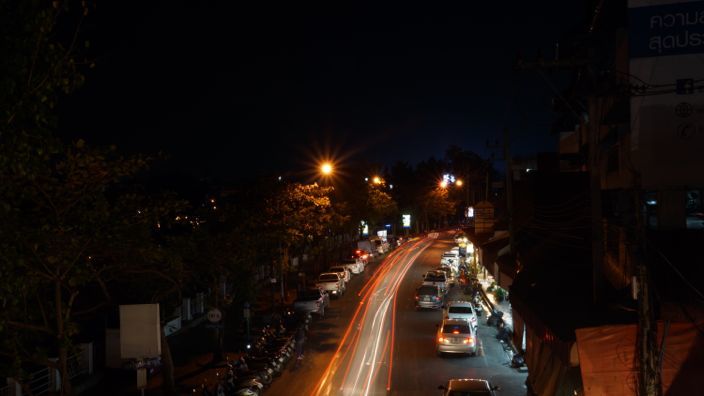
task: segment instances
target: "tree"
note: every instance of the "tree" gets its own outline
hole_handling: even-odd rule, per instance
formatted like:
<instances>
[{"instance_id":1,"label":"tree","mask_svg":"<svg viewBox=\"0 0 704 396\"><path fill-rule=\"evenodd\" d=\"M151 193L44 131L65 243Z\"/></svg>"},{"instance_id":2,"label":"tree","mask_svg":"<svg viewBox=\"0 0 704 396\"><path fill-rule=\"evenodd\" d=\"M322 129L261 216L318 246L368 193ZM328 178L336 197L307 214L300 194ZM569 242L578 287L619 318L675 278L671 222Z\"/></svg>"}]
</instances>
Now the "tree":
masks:
<instances>
[{"instance_id":1,"label":"tree","mask_svg":"<svg viewBox=\"0 0 704 396\"><path fill-rule=\"evenodd\" d=\"M427 192L423 197L420 212L428 227L432 225L436 227L441 226L447 218L449 216L455 213L456 203L449 198L449 194L447 189L439 187L436 187Z\"/></svg>"},{"instance_id":2,"label":"tree","mask_svg":"<svg viewBox=\"0 0 704 396\"><path fill-rule=\"evenodd\" d=\"M330 235L330 231L334 225L333 220L340 220L335 214L330 197L333 187L324 187L317 184L305 184L294 183L281 186L268 198L265 211L266 225L266 236L277 255L274 268L282 275L288 270L289 256L291 252L303 252L304 248L316 245L320 240Z\"/></svg>"},{"instance_id":3,"label":"tree","mask_svg":"<svg viewBox=\"0 0 704 396\"><path fill-rule=\"evenodd\" d=\"M398 210L397 204L393 199L390 194L382 190L383 186L379 186L371 184L367 186L366 210L368 223L372 229L397 214Z\"/></svg>"},{"instance_id":4,"label":"tree","mask_svg":"<svg viewBox=\"0 0 704 396\"><path fill-rule=\"evenodd\" d=\"M146 166L146 158L125 158L118 156L114 149L101 150L87 147L82 140L68 146L53 145L53 153L41 152L41 161L30 160L31 165L16 173L7 168L0 169L3 186L0 190L0 205L3 214L0 229L0 245L3 274L0 296L5 311L0 321L3 354L15 357L12 374L17 375L23 362L32 362L58 368L62 375L62 394L71 394L67 360L72 348L72 337L78 333L75 317L97 310L111 301L105 278L115 266L115 260L103 260L93 257L94 252L120 251L137 227L148 227L153 224L150 215L135 207L134 194L120 192L118 187L126 179L133 176ZM103 295L103 300L97 300L84 292L93 284ZM47 359L48 354L58 354L58 365ZM85 296L87 301L80 301Z\"/></svg>"}]
</instances>

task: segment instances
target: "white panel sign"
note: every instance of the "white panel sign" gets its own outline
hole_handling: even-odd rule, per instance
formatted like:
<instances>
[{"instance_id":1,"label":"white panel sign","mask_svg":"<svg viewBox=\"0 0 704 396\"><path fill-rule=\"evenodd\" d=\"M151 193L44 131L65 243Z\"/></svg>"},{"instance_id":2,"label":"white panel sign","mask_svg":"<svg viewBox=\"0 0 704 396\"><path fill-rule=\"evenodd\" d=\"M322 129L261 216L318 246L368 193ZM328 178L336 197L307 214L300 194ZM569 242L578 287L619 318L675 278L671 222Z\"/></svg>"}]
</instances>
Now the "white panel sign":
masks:
<instances>
[{"instance_id":1,"label":"white panel sign","mask_svg":"<svg viewBox=\"0 0 704 396\"><path fill-rule=\"evenodd\" d=\"M136 304L134 305L120 305L120 345L121 357L124 359L137 359L158 357L161 353L161 332L160 323L159 304Z\"/></svg>"},{"instance_id":2,"label":"white panel sign","mask_svg":"<svg viewBox=\"0 0 704 396\"><path fill-rule=\"evenodd\" d=\"M631 145L633 165L641 172L642 187L657 189L704 184L704 158L701 149L704 145L704 1L677 2L662 0L630 0L629 5L629 26L630 82L637 87L631 94Z\"/></svg>"}]
</instances>

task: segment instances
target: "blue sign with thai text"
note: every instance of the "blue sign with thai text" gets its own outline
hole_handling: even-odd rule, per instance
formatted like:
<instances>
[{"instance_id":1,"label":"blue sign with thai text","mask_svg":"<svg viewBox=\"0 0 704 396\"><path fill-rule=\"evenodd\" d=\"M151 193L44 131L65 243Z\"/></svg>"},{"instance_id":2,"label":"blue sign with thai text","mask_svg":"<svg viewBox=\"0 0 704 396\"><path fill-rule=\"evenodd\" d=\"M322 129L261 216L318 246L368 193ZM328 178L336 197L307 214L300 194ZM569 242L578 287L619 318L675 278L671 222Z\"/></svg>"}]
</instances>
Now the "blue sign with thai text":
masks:
<instances>
[{"instance_id":1,"label":"blue sign with thai text","mask_svg":"<svg viewBox=\"0 0 704 396\"><path fill-rule=\"evenodd\" d=\"M629 10L629 45L631 58L652 57L699 53L704 52L704 1L695 1L683 3L631 8Z\"/></svg>"}]
</instances>

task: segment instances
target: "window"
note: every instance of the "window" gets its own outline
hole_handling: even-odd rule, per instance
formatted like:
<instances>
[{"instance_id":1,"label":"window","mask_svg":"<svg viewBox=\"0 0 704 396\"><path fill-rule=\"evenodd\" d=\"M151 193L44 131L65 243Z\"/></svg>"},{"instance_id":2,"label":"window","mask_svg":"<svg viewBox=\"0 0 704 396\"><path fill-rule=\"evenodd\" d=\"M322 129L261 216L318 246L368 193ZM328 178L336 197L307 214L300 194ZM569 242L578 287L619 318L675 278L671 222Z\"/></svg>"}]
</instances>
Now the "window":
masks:
<instances>
[{"instance_id":1,"label":"window","mask_svg":"<svg viewBox=\"0 0 704 396\"><path fill-rule=\"evenodd\" d=\"M686 192L686 223L688 229L700 229L704 228L704 207L702 204L702 192L699 190L690 190Z\"/></svg>"},{"instance_id":2,"label":"window","mask_svg":"<svg viewBox=\"0 0 704 396\"><path fill-rule=\"evenodd\" d=\"M436 287L429 286L425 286L418 289L418 294L421 295L437 295L438 293L438 291Z\"/></svg>"},{"instance_id":3,"label":"window","mask_svg":"<svg viewBox=\"0 0 704 396\"><path fill-rule=\"evenodd\" d=\"M449 309L449 313L466 314L470 314L473 312L472 311L471 307L455 306L451 306Z\"/></svg>"},{"instance_id":4,"label":"window","mask_svg":"<svg viewBox=\"0 0 704 396\"><path fill-rule=\"evenodd\" d=\"M466 334L470 333L469 325L461 324L445 324L443 327L443 333L454 334Z\"/></svg>"}]
</instances>

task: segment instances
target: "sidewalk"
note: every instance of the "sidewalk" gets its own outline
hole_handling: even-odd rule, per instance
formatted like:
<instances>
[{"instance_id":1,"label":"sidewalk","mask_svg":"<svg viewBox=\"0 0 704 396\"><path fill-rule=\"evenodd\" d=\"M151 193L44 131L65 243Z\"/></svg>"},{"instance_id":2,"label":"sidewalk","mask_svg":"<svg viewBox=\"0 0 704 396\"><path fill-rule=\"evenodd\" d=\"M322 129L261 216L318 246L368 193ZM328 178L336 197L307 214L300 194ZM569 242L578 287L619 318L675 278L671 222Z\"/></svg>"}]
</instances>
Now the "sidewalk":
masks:
<instances>
[{"instance_id":1,"label":"sidewalk","mask_svg":"<svg viewBox=\"0 0 704 396\"><path fill-rule=\"evenodd\" d=\"M478 276L479 282L481 285L481 294L485 303L489 308L490 310L486 317L491 314L491 310L503 312L502 319L506 328L514 329L513 322L511 305L509 300L505 299L500 302L497 301L493 293L487 293L486 290L492 282L480 273ZM520 353L520 351L513 342L512 337L509 337L505 350L510 354L510 358Z\"/></svg>"},{"instance_id":2,"label":"sidewalk","mask_svg":"<svg viewBox=\"0 0 704 396\"><path fill-rule=\"evenodd\" d=\"M200 394L200 390L201 384L205 384L210 387L216 386L221 378L225 378L227 371L227 367L224 361L214 366L211 364L213 355L212 353L206 353L194 357L185 365L175 367L174 377L179 394ZM150 395L161 394L162 378L161 373L149 380L146 390ZM240 353L229 352L224 354L227 359L233 360L239 358Z\"/></svg>"}]
</instances>

